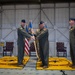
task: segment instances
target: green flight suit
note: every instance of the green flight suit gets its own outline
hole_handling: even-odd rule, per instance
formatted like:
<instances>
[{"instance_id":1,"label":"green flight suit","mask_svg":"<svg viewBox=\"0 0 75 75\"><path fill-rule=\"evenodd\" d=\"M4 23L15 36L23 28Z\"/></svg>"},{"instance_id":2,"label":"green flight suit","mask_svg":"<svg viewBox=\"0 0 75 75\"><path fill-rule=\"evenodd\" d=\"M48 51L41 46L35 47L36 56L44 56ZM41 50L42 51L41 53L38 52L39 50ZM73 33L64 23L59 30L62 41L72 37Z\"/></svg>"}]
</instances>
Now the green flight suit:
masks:
<instances>
[{"instance_id":1,"label":"green flight suit","mask_svg":"<svg viewBox=\"0 0 75 75\"><path fill-rule=\"evenodd\" d=\"M70 52L71 56L72 64L75 65L75 27L72 27L70 30Z\"/></svg>"},{"instance_id":2,"label":"green flight suit","mask_svg":"<svg viewBox=\"0 0 75 75\"><path fill-rule=\"evenodd\" d=\"M30 38L31 36L27 33L23 27L19 27L21 28L18 28L17 33L18 31L18 42L17 40L18 44L18 63L19 65L22 64L23 59L24 55L24 44L25 46L24 39L26 38Z\"/></svg>"},{"instance_id":3,"label":"green flight suit","mask_svg":"<svg viewBox=\"0 0 75 75\"><path fill-rule=\"evenodd\" d=\"M40 30L39 31L39 32L36 36L37 40L38 38L39 44L39 50L40 56L42 63L43 66L48 66L49 53L49 47L48 34L48 29L44 28Z\"/></svg>"}]
</instances>

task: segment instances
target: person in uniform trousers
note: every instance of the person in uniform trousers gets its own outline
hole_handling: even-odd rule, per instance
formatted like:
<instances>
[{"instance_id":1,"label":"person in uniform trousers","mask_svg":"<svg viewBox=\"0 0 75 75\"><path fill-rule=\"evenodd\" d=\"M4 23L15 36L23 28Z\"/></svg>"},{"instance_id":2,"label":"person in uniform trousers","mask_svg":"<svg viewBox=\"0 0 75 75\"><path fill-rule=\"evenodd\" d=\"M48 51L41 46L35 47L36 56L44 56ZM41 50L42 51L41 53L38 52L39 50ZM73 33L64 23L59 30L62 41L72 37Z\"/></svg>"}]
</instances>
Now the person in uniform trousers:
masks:
<instances>
[{"instance_id":1,"label":"person in uniform trousers","mask_svg":"<svg viewBox=\"0 0 75 75\"><path fill-rule=\"evenodd\" d=\"M35 38L36 44L37 51L36 49L37 53L38 61L41 61L40 53L39 48L39 43L38 39ZM35 33L38 35L40 33L40 29L37 29ZM44 28L47 28L47 25L45 23Z\"/></svg>"},{"instance_id":2,"label":"person in uniform trousers","mask_svg":"<svg viewBox=\"0 0 75 75\"><path fill-rule=\"evenodd\" d=\"M18 66L23 66L23 62L24 52L24 46L25 44L24 39L27 38L32 39L36 39L34 37L30 35L26 32L24 27L26 22L25 20L21 20L21 27L17 29L18 35L18 42L17 40L18 44Z\"/></svg>"},{"instance_id":3,"label":"person in uniform trousers","mask_svg":"<svg viewBox=\"0 0 75 75\"><path fill-rule=\"evenodd\" d=\"M46 68L48 67L49 57L49 47L48 34L48 30L49 29L45 28L44 24L45 25L43 21L41 21L39 25L39 29L38 34L35 34L36 38L37 40L38 38L39 46L39 51L40 55L39 55L42 62L42 65L40 65L41 67Z\"/></svg>"},{"instance_id":4,"label":"person in uniform trousers","mask_svg":"<svg viewBox=\"0 0 75 75\"><path fill-rule=\"evenodd\" d=\"M70 51L72 63L72 67L75 67L75 18L70 18L70 19L69 23L71 27L70 30Z\"/></svg>"}]
</instances>

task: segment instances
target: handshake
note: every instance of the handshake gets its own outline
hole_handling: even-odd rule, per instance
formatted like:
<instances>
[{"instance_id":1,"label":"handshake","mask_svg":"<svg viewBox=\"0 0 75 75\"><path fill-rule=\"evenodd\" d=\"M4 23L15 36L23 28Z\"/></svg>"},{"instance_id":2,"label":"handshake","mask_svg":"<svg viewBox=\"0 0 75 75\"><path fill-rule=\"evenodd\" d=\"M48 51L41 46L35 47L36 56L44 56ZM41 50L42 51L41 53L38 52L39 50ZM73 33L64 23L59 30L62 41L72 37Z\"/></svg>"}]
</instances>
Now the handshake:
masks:
<instances>
[{"instance_id":1,"label":"handshake","mask_svg":"<svg viewBox=\"0 0 75 75\"><path fill-rule=\"evenodd\" d=\"M30 39L35 40L35 37L33 36L32 35Z\"/></svg>"}]
</instances>

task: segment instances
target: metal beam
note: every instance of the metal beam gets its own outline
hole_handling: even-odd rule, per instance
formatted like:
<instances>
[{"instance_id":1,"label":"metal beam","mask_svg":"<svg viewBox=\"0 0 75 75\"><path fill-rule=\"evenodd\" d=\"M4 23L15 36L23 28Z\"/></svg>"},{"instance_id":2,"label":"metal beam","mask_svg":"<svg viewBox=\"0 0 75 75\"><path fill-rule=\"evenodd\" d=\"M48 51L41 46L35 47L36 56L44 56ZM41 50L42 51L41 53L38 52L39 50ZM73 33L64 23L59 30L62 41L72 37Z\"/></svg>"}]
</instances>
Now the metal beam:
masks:
<instances>
[{"instance_id":1,"label":"metal beam","mask_svg":"<svg viewBox=\"0 0 75 75\"><path fill-rule=\"evenodd\" d=\"M44 14L49 21L52 26L54 26L54 25L46 14L43 10L44 9L41 9Z\"/></svg>"},{"instance_id":2,"label":"metal beam","mask_svg":"<svg viewBox=\"0 0 75 75\"><path fill-rule=\"evenodd\" d=\"M4 5L13 4L34 4L47 3L66 3L69 2L67 3L71 2L75 2L75 0L0 0L0 4Z\"/></svg>"}]
</instances>

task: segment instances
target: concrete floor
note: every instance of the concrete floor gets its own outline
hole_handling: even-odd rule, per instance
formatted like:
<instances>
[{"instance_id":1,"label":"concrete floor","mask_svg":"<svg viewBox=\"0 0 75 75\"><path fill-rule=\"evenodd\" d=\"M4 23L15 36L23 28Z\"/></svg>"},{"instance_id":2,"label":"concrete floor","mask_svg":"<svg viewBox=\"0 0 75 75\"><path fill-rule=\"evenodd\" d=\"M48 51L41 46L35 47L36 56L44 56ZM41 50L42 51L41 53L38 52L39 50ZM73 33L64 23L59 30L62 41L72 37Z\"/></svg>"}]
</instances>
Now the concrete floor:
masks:
<instances>
[{"instance_id":1,"label":"concrete floor","mask_svg":"<svg viewBox=\"0 0 75 75\"><path fill-rule=\"evenodd\" d=\"M22 70L14 69L0 69L0 75L75 75L75 71L65 71L61 72L63 71L50 70L36 70L36 60L37 62L36 57L31 57L29 61L26 65ZM69 57L69 59L70 59L70 58Z\"/></svg>"}]
</instances>

